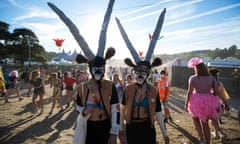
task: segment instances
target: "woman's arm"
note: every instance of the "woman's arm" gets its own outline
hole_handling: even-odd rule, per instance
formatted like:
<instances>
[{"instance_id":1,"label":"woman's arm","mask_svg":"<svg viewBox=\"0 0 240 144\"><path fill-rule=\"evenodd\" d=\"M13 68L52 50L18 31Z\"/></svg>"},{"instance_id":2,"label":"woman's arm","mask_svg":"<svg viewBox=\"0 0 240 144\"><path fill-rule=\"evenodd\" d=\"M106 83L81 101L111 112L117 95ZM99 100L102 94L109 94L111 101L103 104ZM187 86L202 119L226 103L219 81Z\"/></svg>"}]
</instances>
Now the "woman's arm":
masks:
<instances>
[{"instance_id":1,"label":"woman's arm","mask_svg":"<svg viewBox=\"0 0 240 144\"><path fill-rule=\"evenodd\" d=\"M187 107L188 103L194 89L193 83L191 78L189 78L189 82L188 86L187 95L185 102L185 109L188 113Z\"/></svg>"}]
</instances>

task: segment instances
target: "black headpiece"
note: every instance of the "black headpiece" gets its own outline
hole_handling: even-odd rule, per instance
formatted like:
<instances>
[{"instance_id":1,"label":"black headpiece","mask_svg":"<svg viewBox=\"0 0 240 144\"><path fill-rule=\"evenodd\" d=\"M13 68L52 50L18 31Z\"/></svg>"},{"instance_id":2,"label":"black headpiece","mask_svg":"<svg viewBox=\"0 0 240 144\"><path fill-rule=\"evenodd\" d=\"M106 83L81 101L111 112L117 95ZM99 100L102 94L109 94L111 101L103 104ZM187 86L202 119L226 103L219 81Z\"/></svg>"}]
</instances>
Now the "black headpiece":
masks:
<instances>
[{"instance_id":1,"label":"black headpiece","mask_svg":"<svg viewBox=\"0 0 240 144\"><path fill-rule=\"evenodd\" d=\"M156 43L160 34L160 33L164 19L165 14L166 10L166 7L162 12L160 16L151 40L150 43L145 59L145 60L142 61L139 56L129 39L118 18L116 18L117 24L119 28L121 34L125 42L133 57L136 64L133 63L130 58L126 58L125 61L125 63L129 66L134 68L135 70L140 69L146 69L146 70L148 73L149 74L152 67L160 66L162 64L162 60L159 58L155 58L151 64L150 61L150 60L152 56Z\"/></svg>"},{"instance_id":2,"label":"black headpiece","mask_svg":"<svg viewBox=\"0 0 240 144\"><path fill-rule=\"evenodd\" d=\"M48 3L49 7L54 11L67 26L71 32L77 42L85 55L79 54L77 55L76 60L79 63L88 63L90 68L93 66L105 66L105 62L106 60L111 58L115 53L115 49L111 47L107 50L105 57L103 57L106 43L106 38L107 30L111 15L114 2L114 0L110 0L104 19L102 26L102 29L100 34L98 50L96 56L93 53L86 42L76 26L64 13L53 4L52 3Z\"/></svg>"}]
</instances>

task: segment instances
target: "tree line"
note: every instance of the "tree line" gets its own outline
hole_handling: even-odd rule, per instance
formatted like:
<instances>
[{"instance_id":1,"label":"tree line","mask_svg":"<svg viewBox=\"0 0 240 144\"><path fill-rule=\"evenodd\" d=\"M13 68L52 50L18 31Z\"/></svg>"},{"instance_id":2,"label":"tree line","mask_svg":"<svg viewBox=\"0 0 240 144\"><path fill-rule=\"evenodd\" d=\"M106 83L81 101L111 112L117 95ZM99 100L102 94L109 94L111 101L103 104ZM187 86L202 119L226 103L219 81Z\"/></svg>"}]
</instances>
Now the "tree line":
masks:
<instances>
[{"instance_id":1,"label":"tree line","mask_svg":"<svg viewBox=\"0 0 240 144\"><path fill-rule=\"evenodd\" d=\"M240 49L238 49L236 45L233 45L228 48L224 48L224 49L217 48L213 50L202 50L187 52L180 53L174 54L166 54L156 55L155 57L157 56L162 58L163 61L168 61L172 60L176 58L179 58L184 60L188 60L193 57L208 57L214 59L218 57L220 57L222 59L229 57L234 57L240 59Z\"/></svg>"}]
</instances>

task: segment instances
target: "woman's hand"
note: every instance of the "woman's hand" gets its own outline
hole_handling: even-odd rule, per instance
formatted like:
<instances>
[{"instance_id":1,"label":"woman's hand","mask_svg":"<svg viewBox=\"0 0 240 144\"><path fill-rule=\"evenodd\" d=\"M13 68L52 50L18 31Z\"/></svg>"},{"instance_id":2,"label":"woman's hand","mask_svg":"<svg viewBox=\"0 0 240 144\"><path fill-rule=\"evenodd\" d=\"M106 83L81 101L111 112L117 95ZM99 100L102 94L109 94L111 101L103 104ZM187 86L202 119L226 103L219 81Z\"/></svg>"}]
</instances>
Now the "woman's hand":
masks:
<instances>
[{"instance_id":1,"label":"woman's hand","mask_svg":"<svg viewBox=\"0 0 240 144\"><path fill-rule=\"evenodd\" d=\"M108 144L117 144L117 137L118 136L111 134L108 140Z\"/></svg>"},{"instance_id":2,"label":"woman's hand","mask_svg":"<svg viewBox=\"0 0 240 144\"><path fill-rule=\"evenodd\" d=\"M228 111L230 110L230 108L228 104L226 102L225 106L225 110Z\"/></svg>"},{"instance_id":3,"label":"woman's hand","mask_svg":"<svg viewBox=\"0 0 240 144\"><path fill-rule=\"evenodd\" d=\"M125 140L125 138L124 131L119 131L119 136L120 142L124 142Z\"/></svg>"},{"instance_id":4,"label":"woman's hand","mask_svg":"<svg viewBox=\"0 0 240 144\"><path fill-rule=\"evenodd\" d=\"M186 103L185 106L185 111L188 112L188 103Z\"/></svg>"},{"instance_id":5,"label":"woman's hand","mask_svg":"<svg viewBox=\"0 0 240 144\"><path fill-rule=\"evenodd\" d=\"M167 136L165 137L164 138L165 144L169 144L169 137Z\"/></svg>"},{"instance_id":6,"label":"woman's hand","mask_svg":"<svg viewBox=\"0 0 240 144\"><path fill-rule=\"evenodd\" d=\"M94 107L93 106L89 106L89 107L84 109L82 113L83 116L85 116L92 113L94 109Z\"/></svg>"}]
</instances>

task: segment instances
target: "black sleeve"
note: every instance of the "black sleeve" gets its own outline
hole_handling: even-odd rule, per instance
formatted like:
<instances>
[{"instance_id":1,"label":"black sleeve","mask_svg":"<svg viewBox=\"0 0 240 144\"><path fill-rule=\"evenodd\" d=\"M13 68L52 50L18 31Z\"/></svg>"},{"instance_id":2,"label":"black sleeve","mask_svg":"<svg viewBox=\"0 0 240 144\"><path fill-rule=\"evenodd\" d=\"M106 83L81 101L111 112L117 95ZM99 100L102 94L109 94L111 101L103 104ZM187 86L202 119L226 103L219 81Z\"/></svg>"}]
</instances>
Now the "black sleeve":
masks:
<instances>
[{"instance_id":1,"label":"black sleeve","mask_svg":"<svg viewBox=\"0 0 240 144\"><path fill-rule=\"evenodd\" d=\"M118 96L116 88L114 84L112 84L112 96L111 97L110 104L114 104L119 103Z\"/></svg>"},{"instance_id":2,"label":"black sleeve","mask_svg":"<svg viewBox=\"0 0 240 144\"><path fill-rule=\"evenodd\" d=\"M160 99L159 98L159 94L156 99L156 108L155 112L158 112L162 111Z\"/></svg>"},{"instance_id":3,"label":"black sleeve","mask_svg":"<svg viewBox=\"0 0 240 144\"><path fill-rule=\"evenodd\" d=\"M122 102L121 103L122 105L126 105L126 104L125 92L124 90Z\"/></svg>"},{"instance_id":4,"label":"black sleeve","mask_svg":"<svg viewBox=\"0 0 240 144\"><path fill-rule=\"evenodd\" d=\"M77 93L77 97L76 102L77 105L82 106L80 96L79 98L79 93Z\"/></svg>"}]
</instances>

